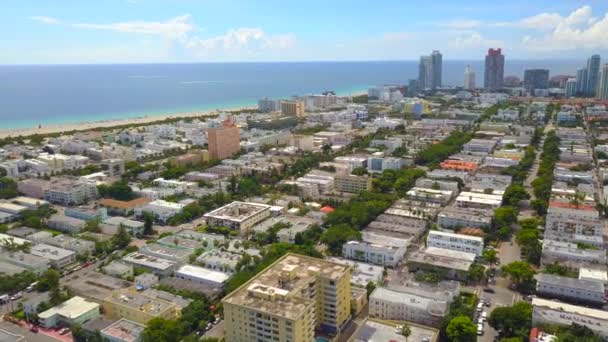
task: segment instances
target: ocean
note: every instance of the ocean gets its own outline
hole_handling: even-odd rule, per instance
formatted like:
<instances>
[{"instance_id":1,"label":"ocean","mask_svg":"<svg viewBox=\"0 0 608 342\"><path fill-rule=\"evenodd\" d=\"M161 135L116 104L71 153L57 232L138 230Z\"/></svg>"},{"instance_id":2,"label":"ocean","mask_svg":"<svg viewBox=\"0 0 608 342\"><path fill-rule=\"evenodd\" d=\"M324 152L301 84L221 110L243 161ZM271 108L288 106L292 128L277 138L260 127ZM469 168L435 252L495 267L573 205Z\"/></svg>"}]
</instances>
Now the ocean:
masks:
<instances>
[{"instance_id":1,"label":"ocean","mask_svg":"<svg viewBox=\"0 0 608 342\"><path fill-rule=\"evenodd\" d=\"M331 90L344 95L365 90L371 86L385 84L407 84L407 80L418 76L418 61L380 61L375 62L324 62L156 64L94 65L28 65L0 66L0 129L17 128L30 128L39 125L51 125L157 115L248 106L254 106L260 97L280 98ZM525 68L549 68L551 75L564 74L574 75L577 68L584 64L584 60L516 61L506 60L505 76L514 75L522 77ZM457 61L445 60L443 64L443 84L448 85L462 85L465 66L470 65L476 72L478 86L483 85L483 61Z\"/></svg>"}]
</instances>

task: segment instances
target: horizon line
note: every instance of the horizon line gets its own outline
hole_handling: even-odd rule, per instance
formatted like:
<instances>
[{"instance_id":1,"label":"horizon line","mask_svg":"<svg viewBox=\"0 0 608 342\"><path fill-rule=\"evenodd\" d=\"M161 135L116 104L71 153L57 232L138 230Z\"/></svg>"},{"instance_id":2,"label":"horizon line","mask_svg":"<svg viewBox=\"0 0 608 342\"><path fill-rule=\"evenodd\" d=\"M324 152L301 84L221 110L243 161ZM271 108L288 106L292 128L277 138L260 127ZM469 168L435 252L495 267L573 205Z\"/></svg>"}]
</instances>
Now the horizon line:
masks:
<instances>
[{"instance_id":1,"label":"horizon line","mask_svg":"<svg viewBox=\"0 0 608 342\"><path fill-rule=\"evenodd\" d=\"M192 64L285 64L308 63L357 63L404 62L418 62L420 59L362 59L358 60L305 60L283 61L206 61L188 61L144 62L102 62L80 63L73 63L69 62L61 63L0 63L0 67L19 66L89 66L112 65L177 65L181 64L185 65ZM512 58L505 61L505 65L508 61L572 61L579 60L579 58ZM476 61L483 62L484 59L458 59L443 59L443 61L464 61L469 62Z\"/></svg>"}]
</instances>

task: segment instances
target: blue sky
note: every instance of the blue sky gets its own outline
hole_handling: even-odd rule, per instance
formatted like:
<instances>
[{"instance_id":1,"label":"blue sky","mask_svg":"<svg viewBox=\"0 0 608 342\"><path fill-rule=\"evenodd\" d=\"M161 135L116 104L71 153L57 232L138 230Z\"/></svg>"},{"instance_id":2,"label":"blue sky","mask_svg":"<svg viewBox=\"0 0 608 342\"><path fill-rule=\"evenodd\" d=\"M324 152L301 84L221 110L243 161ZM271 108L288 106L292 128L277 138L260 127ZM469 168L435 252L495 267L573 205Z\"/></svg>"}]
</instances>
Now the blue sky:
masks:
<instances>
[{"instance_id":1,"label":"blue sky","mask_svg":"<svg viewBox=\"0 0 608 342\"><path fill-rule=\"evenodd\" d=\"M199 0L113 0L93 1L71 0L6 0L0 15L0 37L3 44L0 64L186 62L339 60L396 60L413 59L434 49L442 50L445 59L481 59L489 47L502 47L508 58L520 59L563 58L586 58L590 53L608 53L608 0L512 0L508 1L438 0L428 1L394 0L324 0L237 0L221 1Z\"/></svg>"}]
</instances>

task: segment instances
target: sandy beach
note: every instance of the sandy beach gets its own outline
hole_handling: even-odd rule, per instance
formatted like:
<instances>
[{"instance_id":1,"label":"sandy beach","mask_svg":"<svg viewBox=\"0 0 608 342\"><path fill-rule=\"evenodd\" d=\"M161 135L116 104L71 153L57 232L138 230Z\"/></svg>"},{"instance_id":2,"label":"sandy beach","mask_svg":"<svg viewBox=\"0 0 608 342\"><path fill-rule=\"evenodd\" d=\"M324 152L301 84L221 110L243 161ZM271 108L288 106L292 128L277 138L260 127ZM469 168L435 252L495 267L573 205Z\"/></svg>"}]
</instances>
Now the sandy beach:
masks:
<instances>
[{"instance_id":1,"label":"sandy beach","mask_svg":"<svg viewBox=\"0 0 608 342\"><path fill-rule=\"evenodd\" d=\"M113 119L98 121L88 121L59 125L44 125L40 127L4 129L0 129L0 138L23 136L27 136L35 134L46 134L75 131L83 131L92 130L98 128L109 128L118 126L135 124L136 125L145 124L168 119L196 117L209 116L217 115L218 113L232 111L238 111L252 108L246 107L237 107L235 108L228 108L205 111L185 112L172 113L121 119Z\"/></svg>"}]
</instances>

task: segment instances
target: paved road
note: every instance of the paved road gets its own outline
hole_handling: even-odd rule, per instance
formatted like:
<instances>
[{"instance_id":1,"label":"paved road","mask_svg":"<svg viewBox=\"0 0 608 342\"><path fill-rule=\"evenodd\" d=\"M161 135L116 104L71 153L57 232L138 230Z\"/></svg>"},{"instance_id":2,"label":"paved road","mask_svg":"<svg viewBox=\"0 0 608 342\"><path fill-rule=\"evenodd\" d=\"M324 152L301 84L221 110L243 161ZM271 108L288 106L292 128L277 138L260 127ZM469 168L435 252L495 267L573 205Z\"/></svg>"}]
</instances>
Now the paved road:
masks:
<instances>
[{"instance_id":1,"label":"paved road","mask_svg":"<svg viewBox=\"0 0 608 342\"><path fill-rule=\"evenodd\" d=\"M19 326L5 321L0 321L0 329L11 333L17 335L24 336L24 342L59 342L61 341L51 337L43 334L37 333L33 333L24 327Z\"/></svg>"}]
</instances>

